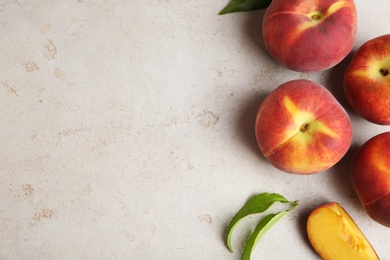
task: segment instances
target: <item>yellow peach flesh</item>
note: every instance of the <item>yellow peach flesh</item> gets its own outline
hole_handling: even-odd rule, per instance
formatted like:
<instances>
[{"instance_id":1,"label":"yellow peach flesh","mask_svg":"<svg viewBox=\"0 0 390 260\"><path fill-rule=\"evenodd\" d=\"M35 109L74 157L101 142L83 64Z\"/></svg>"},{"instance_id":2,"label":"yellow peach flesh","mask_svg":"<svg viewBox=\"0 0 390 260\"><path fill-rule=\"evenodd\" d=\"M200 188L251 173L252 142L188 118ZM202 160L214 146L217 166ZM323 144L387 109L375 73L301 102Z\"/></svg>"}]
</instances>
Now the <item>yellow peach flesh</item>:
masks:
<instances>
[{"instance_id":1,"label":"yellow peach flesh","mask_svg":"<svg viewBox=\"0 0 390 260\"><path fill-rule=\"evenodd\" d=\"M319 207L310 214L307 224L307 230L310 242L319 255L325 260L353 259L370 260L379 259L375 251L360 229L344 209L337 202L333 202Z\"/></svg>"}]
</instances>

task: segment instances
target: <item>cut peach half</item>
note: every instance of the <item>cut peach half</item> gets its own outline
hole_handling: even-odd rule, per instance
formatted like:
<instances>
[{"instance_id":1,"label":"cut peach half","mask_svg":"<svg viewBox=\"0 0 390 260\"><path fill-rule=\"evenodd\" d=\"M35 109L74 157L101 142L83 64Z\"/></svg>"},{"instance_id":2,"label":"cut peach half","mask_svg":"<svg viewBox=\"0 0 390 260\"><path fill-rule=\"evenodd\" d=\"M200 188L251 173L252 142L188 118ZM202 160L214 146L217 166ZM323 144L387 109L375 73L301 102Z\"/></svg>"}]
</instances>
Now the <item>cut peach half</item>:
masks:
<instances>
[{"instance_id":1,"label":"cut peach half","mask_svg":"<svg viewBox=\"0 0 390 260\"><path fill-rule=\"evenodd\" d=\"M339 259L370 260L379 259L375 251L358 226L345 210L336 202L333 202L320 206L310 213L307 223L307 231L310 242L317 253L325 260L341 260Z\"/></svg>"}]
</instances>

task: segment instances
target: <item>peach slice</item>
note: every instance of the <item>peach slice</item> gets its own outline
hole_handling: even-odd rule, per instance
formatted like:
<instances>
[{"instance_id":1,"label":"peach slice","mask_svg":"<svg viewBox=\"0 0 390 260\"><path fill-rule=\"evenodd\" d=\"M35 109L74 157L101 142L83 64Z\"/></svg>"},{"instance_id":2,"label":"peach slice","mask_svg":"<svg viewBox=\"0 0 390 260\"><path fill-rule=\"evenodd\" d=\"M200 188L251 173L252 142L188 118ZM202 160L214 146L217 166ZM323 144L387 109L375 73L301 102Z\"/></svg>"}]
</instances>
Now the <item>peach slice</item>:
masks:
<instances>
[{"instance_id":1,"label":"peach slice","mask_svg":"<svg viewBox=\"0 0 390 260\"><path fill-rule=\"evenodd\" d=\"M320 206L310 213L307 223L307 230L309 239L316 252L325 260L355 259L368 260L379 259L375 251L367 239L351 217L349 215L337 202L333 202Z\"/></svg>"}]
</instances>

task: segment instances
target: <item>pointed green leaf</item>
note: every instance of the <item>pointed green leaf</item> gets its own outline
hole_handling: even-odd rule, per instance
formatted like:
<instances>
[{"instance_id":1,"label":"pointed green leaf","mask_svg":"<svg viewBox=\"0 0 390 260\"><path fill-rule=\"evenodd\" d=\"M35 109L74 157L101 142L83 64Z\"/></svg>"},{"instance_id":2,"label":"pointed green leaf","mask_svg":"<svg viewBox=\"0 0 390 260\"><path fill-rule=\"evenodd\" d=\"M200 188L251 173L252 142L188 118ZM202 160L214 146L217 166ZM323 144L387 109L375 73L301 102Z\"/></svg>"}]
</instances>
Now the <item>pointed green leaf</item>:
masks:
<instances>
[{"instance_id":1,"label":"pointed green leaf","mask_svg":"<svg viewBox=\"0 0 390 260\"><path fill-rule=\"evenodd\" d=\"M226 233L226 238L227 246L232 253L233 251L231 244L231 239L232 233L236 225L245 217L252 214L261 213L265 211L270 207L276 202L287 203L292 203L285 198L279 194L275 193L269 194L271 193L263 193L256 195L249 200L236 214L231 220L228 225Z\"/></svg>"},{"instance_id":2,"label":"pointed green leaf","mask_svg":"<svg viewBox=\"0 0 390 260\"><path fill-rule=\"evenodd\" d=\"M242 254L241 260L250 260L250 257L253 250L260 240L271 227L290 211L295 208L298 204L297 200L296 202L291 203L294 205L290 209L282 211L278 213L274 214L270 214L264 217L259 223L248 239L244 247Z\"/></svg>"},{"instance_id":3,"label":"pointed green leaf","mask_svg":"<svg viewBox=\"0 0 390 260\"><path fill-rule=\"evenodd\" d=\"M259 223L256 227L255 229L249 237L246 243L245 243L241 258L241 260L249 260L253 249L257 244L258 242L271 227L279 220L285 215L287 214L287 211L283 211L276 214L271 214L264 217Z\"/></svg>"},{"instance_id":4,"label":"pointed green leaf","mask_svg":"<svg viewBox=\"0 0 390 260\"><path fill-rule=\"evenodd\" d=\"M269 6L272 0L232 0L224 9L219 12L219 15L228 14L228 13L237 12L250 11L265 8Z\"/></svg>"}]
</instances>

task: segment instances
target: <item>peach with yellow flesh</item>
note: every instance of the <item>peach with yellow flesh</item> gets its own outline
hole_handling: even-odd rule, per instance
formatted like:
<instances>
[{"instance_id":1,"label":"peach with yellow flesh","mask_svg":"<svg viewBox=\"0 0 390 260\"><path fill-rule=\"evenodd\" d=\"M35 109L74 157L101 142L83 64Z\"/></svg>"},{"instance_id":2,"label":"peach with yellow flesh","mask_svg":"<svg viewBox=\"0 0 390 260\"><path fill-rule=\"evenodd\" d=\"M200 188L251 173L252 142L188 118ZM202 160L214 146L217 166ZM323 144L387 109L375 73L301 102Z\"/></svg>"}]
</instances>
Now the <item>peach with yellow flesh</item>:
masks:
<instances>
[{"instance_id":1,"label":"peach with yellow flesh","mask_svg":"<svg viewBox=\"0 0 390 260\"><path fill-rule=\"evenodd\" d=\"M337 202L333 202L320 206L312 211L307 222L307 231L310 242L317 253L325 260L357 259L366 260L374 260L379 259L374 249L355 222L343 208Z\"/></svg>"},{"instance_id":2,"label":"peach with yellow flesh","mask_svg":"<svg viewBox=\"0 0 390 260\"><path fill-rule=\"evenodd\" d=\"M352 49L355 41L357 28L357 17L356 8L353 0L272 0L264 15L263 22L263 38L267 49L271 55L281 64L292 70L303 72L309 72L325 70L334 66L347 56Z\"/></svg>"},{"instance_id":3,"label":"peach with yellow flesh","mask_svg":"<svg viewBox=\"0 0 390 260\"><path fill-rule=\"evenodd\" d=\"M344 89L347 100L353 109L364 118L371 122L383 125L390 125L390 34L386 34L372 39L363 44L358 50L354 56L344 76Z\"/></svg>"},{"instance_id":4,"label":"peach with yellow flesh","mask_svg":"<svg viewBox=\"0 0 390 260\"><path fill-rule=\"evenodd\" d=\"M362 145L355 155L351 163L350 176L356 192L362 205L370 217L379 223L390 228L390 132L386 132L375 136Z\"/></svg>"},{"instance_id":5,"label":"peach with yellow flesh","mask_svg":"<svg viewBox=\"0 0 390 260\"><path fill-rule=\"evenodd\" d=\"M267 160L278 169L286 172L300 174L311 174L323 171L335 165L345 154L351 145L352 135L352 128L349 116L343 108L329 91L317 83L307 80L292 80L281 85L272 91L261 104L257 113L255 128L256 137L259 148Z\"/></svg>"}]
</instances>

